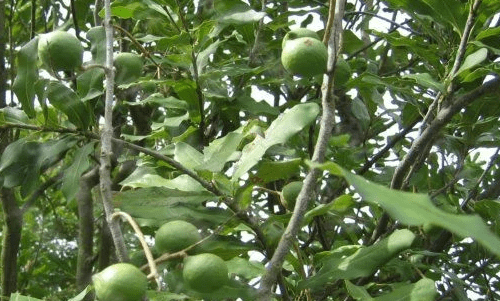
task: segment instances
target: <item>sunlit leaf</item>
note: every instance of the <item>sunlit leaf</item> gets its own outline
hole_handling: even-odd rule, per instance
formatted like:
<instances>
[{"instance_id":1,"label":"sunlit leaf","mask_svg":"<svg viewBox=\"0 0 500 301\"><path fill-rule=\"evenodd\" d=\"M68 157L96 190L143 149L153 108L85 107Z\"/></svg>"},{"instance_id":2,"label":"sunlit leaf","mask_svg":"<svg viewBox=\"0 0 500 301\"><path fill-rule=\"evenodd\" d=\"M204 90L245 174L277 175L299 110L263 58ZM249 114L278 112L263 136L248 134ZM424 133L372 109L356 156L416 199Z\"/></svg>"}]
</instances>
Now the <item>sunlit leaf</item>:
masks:
<instances>
[{"instance_id":1,"label":"sunlit leaf","mask_svg":"<svg viewBox=\"0 0 500 301\"><path fill-rule=\"evenodd\" d=\"M319 112L319 106L315 103L307 103L297 105L282 114L275 120L271 124L265 134L265 137L257 136L254 141L244 147L241 158L238 162L233 178L235 180L241 177L257 163L271 146L285 142L292 136L314 121Z\"/></svg>"},{"instance_id":2,"label":"sunlit leaf","mask_svg":"<svg viewBox=\"0 0 500 301\"><path fill-rule=\"evenodd\" d=\"M30 41L19 50L17 56L17 74L12 85L12 89L21 103L22 108L29 117L34 117L35 113L34 103L35 91L35 83L38 79L38 71L37 67L38 53L37 55L38 47L38 36Z\"/></svg>"},{"instance_id":3,"label":"sunlit leaf","mask_svg":"<svg viewBox=\"0 0 500 301\"><path fill-rule=\"evenodd\" d=\"M374 273L380 267L402 251L409 248L415 239L415 235L409 230L403 229L394 231L392 234L371 246L360 248L350 256L344 257L339 257L337 253L327 257L323 257L320 262L321 266L320 270L314 275L300 283L299 287L316 289L327 283L340 279L352 279L362 277L366 277Z\"/></svg>"}]
</instances>

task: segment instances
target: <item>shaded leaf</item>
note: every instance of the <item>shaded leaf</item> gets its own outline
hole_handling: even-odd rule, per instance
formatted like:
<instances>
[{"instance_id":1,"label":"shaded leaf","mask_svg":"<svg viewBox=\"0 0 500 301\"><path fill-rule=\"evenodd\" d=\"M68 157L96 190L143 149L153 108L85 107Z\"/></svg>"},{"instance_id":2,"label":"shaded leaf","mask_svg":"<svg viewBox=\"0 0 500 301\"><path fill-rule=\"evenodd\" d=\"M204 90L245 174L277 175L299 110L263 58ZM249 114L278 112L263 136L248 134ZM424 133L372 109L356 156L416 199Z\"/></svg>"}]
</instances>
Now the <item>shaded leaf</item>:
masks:
<instances>
[{"instance_id":1,"label":"shaded leaf","mask_svg":"<svg viewBox=\"0 0 500 301\"><path fill-rule=\"evenodd\" d=\"M426 88L432 89L436 91L444 92L444 85L441 83L437 81L428 73L421 73L417 74L410 74L403 76L407 78L413 79L420 85Z\"/></svg>"},{"instance_id":2,"label":"shaded leaf","mask_svg":"<svg viewBox=\"0 0 500 301\"><path fill-rule=\"evenodd\" d=\"M266 183L277 180L290 178L292 176L298 174L300 170L300 166L302 162L302 159L299 158L290 160L282 161L262 161L258 167L257 172L253 178L255 182L260 183Z\"/></svg>"},{"instance_id":3,"label":"shaded leaf","mask_svg":"<svg viewBox=\"0 0 500 301\"><path fill-rule=\"evenodd\" d=\"M46 94L48 99L53 106L57 109L61 111L68 117L68 121L75 125L78 129L87 129L90 125L91 121L91 117L90 113L85 104L81 101L79 96L71 89L59 82L52 81L48 84Z\"/></svg>"},{"instance_id":4,"label":"shaded leaf","mask_svg":"<svg viewBox=\"0 0 500 301\"><path fill-rule=\"evenodd\" d=\"M90 156L94 151L96 142L92 142L87 144L82 147L77 148L74 155L72 159L71 165L66 169L63 176L61 189L67 201L72 200L76 195L79 189L80 178L83 173L89 169L91 161Z\"/></svg>"},{"instance_id":5,"label":"shaded leaf","mask_svg":"<svg viewBox=\"0 0 500 301\"><path fill-rule=\"evenodd\" d=\"M369 294L365 288L361 286L357 286L353 284L348 280L344 280L345 285L348 292L350 296L359 301L372 301L373 299Z\"/></svg>"}]
</instances>

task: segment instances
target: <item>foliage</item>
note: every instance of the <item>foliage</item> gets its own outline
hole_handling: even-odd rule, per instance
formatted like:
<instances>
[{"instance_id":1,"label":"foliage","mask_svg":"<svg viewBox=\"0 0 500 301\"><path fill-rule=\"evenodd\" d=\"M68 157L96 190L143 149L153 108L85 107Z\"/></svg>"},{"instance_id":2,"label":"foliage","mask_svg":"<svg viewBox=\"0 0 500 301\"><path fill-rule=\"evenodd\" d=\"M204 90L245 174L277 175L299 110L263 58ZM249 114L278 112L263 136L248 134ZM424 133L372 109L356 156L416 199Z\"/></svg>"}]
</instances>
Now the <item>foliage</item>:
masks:
<instances>
[{"instance_id":1,"label":"foliage","mask_svg":"<svg viewBox=\"0 0 500 301\"><path fill-rule=\"evenodd\" d=\"M323 77L292 77L281 64L282 39L292 28L307 27L322 37L327 32L330 1L150 0L112 0L115 53L132 53L141 55L141 75L127 75L114 86L112 181L114 207L131 215L146 236L157 263L160 283L150 280L147 295L150 300L255 300L267 267L295 214L280 201L281 192L288 183L301 183L314 170L318 175L311 193L297 198L310 200L291 248L287 252L273 291L275 300L500 300L499 262L500 248L500 140L499 63L500 3L495 0L423 0L347 1L343 21L341 54ZM9 39L0 36L2 62L7 62L1 78L6 86L0 110L0 174L2 209L2 294L14 300L92 300L91 277L116 261L99 190L99 138L103 128L106 37L102 21L104 14L99 1L18 1L5 2L3 25ZM181 253L170 257L154 248L154 234L162 224L181 219L196 226L204 240L192 252L213 254L225 260L230 278L223 287L207 295L188 289L182 276ZM38 56L39 36L54 29L73 32L85 49L83 69L46 73ZM335 121L324 158L312 160L325 108L322 97L325 80L333 77ZM120 224L132 262L149 274L143 252L131 226ZM14 279L9 278L11 266L17 267ZM18 234L15 225L23 223Z\"/></svg>"}]
</instances>

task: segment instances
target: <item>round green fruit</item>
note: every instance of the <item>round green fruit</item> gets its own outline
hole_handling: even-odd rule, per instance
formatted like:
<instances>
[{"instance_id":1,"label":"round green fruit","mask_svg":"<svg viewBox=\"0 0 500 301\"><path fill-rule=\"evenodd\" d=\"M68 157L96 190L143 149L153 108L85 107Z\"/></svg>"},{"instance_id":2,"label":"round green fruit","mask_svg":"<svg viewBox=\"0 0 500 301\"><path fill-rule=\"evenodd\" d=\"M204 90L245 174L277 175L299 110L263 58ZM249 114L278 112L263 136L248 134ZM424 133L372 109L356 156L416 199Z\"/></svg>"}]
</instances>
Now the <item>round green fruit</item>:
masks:
<instances>
[{"instance_id":1,"label":"round green fruit","mask_svg":"<svg viewBox=\"0 0 500 301\"><path fill-rule=\"evenodd\" d=\"M336 64L335 68L334 79L335 87L337 88L341 88L345 86L351 77L351 70L350 66L348 62L342 58L338 58Z\"/></svg>"},{"instance_id":2,"label":"round green fruit","mask_svg":"<svg viewBox=\"0 0 500 301\"><path fill-rule=\"evenodd\" d=\"M147 289L147 278L145 274L141 272L138 268L128 263L118 263L108 267L92 277L96 296L99 301L140 301L145 294Z\"/></svg>"},{"instance_id":3,"label":"round green fruit","mask_svg":"<svg viewBox=\"0 0 500 301\"><path fill-rule=\"evenodd\" d=\"M288 32L284 37L282 43L282 48L284 48L287 41L292 40L294 40L298 38L309 37L315 39L320 40L320 38L318 34L314 31L309 29L303 28L297 28Z\"/></svg>"},{"instance_id":4,"label":"round green fruit","mask_svg":"<svg viewBox=\"0 0 500 301\"><path fill-rule=\"evenodd\" d=\"M39 58L45 67L50 71L71 71L82 65L83 57L83 48L79 40L73 35L64 31L54 31L40 36L38 44L38 54Z\"/></svg>"},{"instance_id":5,"label":"round green fruit","mask_svg":"<svg viewBox=\"0 0 500 301\"><path fill-rule=\"evenodd\" d=\"M184 249L196 243L201 240L201 236L199 233L197 228L192 224L188 222L180 220L174 220L176 221L171 221L164 224L158 229L155 235L155 245L157 250L162 253L173 253Z\"/></svg>"},{"instance_id":6,"label":"round green fruit","mask_svg":"<svg viewBox=\"0 0 500 301\"><path fill-rule=\"evenodd\" d=\"M282 51L281 58L282 63L285 69L292 74L304 77L310 77L324 73L327 67L328 52L326 46L319 40L308 37L305 37L287 41Z\"/></svg>"},{"instance_id":7,"label":"round green fruit","mask_svg":"<svg viewBox=\"0 0 500 301\"><path fill-rule=\"evenodd\" d=\"M286 205L287 209L292 210L294 209L295 205L298 195L302 188L303 184L303 182L299 181L295 181L287 184L283 187L282 191L282 195Z\"/></svg>"},{"instance_id":8,"label":"round green fruit","mask_svg":"<svg viewBox=\"0 0 500 301\"><path fill-rule=\"evenodd\" d=\"M189 256L184 260L183 277L186 284L193 290L203 293L210 293L220 288L226 284L228 280L228 269L225 261L216 255L209 253L203 253L193 256Z\"/></svg>"},{"instance_id":9,"label":"round green fruit","mask_svg":"<svg viewBox=\"0 0 500 301\"><path fill-rule=\"evenodd\" d=\"M141 56L137 54L133 53L126 52L122 52L117 54L114 59L114 66L116 70L115 75L115 82L118 84L124 84L132 82L138 79L142 74L143 64L143 60Z\"/></svg>"}]
</instances>

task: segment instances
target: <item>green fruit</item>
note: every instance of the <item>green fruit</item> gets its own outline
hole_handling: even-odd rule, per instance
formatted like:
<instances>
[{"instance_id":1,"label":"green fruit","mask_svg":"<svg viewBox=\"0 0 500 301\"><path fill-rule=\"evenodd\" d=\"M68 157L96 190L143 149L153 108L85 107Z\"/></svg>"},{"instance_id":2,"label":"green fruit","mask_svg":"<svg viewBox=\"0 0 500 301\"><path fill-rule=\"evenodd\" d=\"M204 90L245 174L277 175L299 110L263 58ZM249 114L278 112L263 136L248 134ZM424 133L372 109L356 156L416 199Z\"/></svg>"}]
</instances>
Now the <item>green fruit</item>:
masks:
<instances>
[{"instance_id":1,"label":"green fruit","mask_svg":"<svg viewBox=\"0 0 500 301\"><path fill-rule=\"evenodd\" d=\"M123 52L117 54L114 58L114 66L116 70L115 75L115 82L118 84L124 84L132 82L138 79L142 74L143 64L143 60L141 56L137 54L127 52Z\"/></svg>"},{"instance_id":2,"label":"green fruit","mask_svg":"<svg viewBox=\"0 0 500 301\"><path fill-rule=\"evenodd\" d=\"M334 83L336 88L341 88L345 86L351 77L351 69L349 63L342 58L338 58L335 67L334 79Z\"/></svg>"},{"instance_id":3,"label":"green fruit","mask_svg":"<svg viewBox=\"0 0 500 301\"><path fill-rule=\"evenodd\" d=\"M282 51L281 58L282 63L285 69L292 74L304 77L310 77L324 73L327 67L328 52L326 46L319 40L308 37L305 37L287 41Z\"/></svg>"},{"instance_id":4,"label":"green fruit","mask_svg":"<svg viewBox=\"0 0 500 301\"><path fill-rule=\"evenodd\" d=\"M138 268L128 263L118 263L108 267L92 277L96 296L99 301L140 301L145 294L147 289L147 278L145 274L141 272Z\"/></svg>"},{"instance_id":5,"label":"green fruit","mask_svg":"<svg viewBox=\"0 0 500 301\"><path fill-rule=\"evenodd\" d=\"M187 257L184 261L183 276L185 283L192 289L202 293L210 293L222 287L228 280L228 269L225 261L216 255L208 253L203 253L201 254Z\"/></svg>"},{"instance_id":6,"label":"green fruit","mask_svg":"<svg viewBox=\"0 0 500 301\"><path fill-rule=\"evenodd\" d=\"M201 236L198 231L196 227L190 223L180 220L177 220L168 222L160 227L157 231L155 235L155 245L158 251L162 253L173 253L184 249L196 243L201 240Z\"/></svg>"},{"instance_id":7,"label":"green fruit","mask_svg":"<svg viewBox=\"0 0 500 301\"><path fill-rule=\"evenodd\" d=\"M315 31L304 28L297 28L288 32L284 37L282 43L282 48L284 48L287 41L297 39L297 38L308 37L315 39L320 40L319 36Z\"/></svg>"},{"instance_id":8,"label":"green fruit","mask_svg":"<svg viewBox=\"0 0 500 301\"><path fill-rule=\"evenodd\" d=\"M83 55L83 48L79 40L73 35L64 31L54 31L40 36L38 44L38 54L39 58L45 67L50 71L70 71L82 65Z\"/></svg>"},{"instance_id":9,"label":"green fruit","mask_svg":"<svg viewBox=\"0 0 500 301\"><path fill-rule=\"evenodd\" d=\"M282 191L282 195L286 205L287 209L292 210L294 209L295 205L298 195L302 188L303 184L303 182L299 181L295 181L287 184L283 187Z\"/></svg>"}]
</instances>

